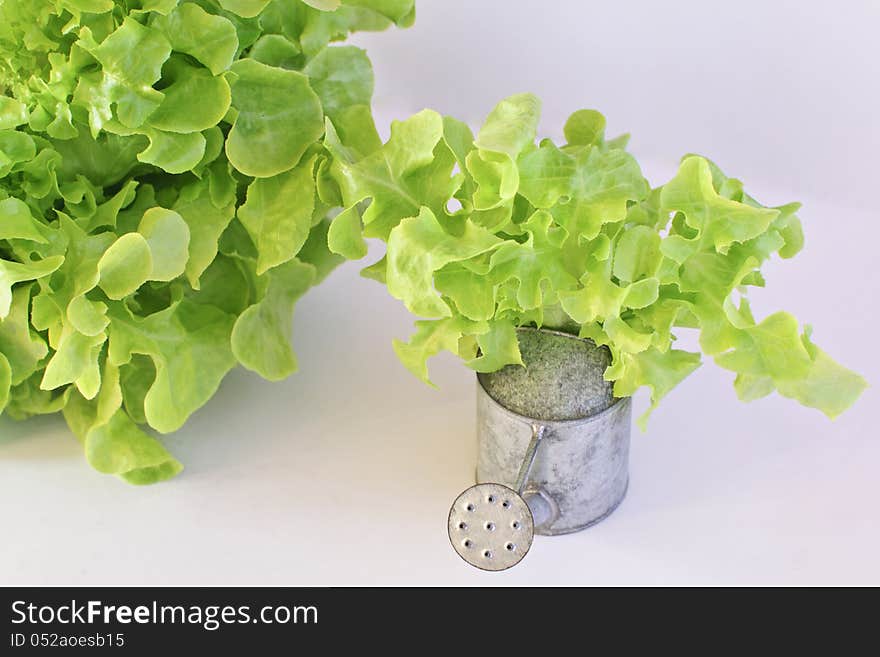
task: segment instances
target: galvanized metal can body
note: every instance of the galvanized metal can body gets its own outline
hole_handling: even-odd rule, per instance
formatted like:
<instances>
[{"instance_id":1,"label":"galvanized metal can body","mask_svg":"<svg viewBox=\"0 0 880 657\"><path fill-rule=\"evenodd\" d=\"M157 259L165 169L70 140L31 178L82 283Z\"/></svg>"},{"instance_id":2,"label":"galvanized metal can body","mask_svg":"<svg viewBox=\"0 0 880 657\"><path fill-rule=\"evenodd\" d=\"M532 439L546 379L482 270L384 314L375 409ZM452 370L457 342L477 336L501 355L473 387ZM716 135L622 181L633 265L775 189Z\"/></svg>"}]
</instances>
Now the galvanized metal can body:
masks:
<instances>
[{"instance_id":1,"label":"galvanized metal can body","mask_svg":"<svg viewBox=\"0 0 880 657\"><path fill-rule=\"evenodd\" d=\"M496 482L514 487L529 444L535 431L543 427L543 437L532 468L522 492L535 516L535 532L546 535L565 534L589 527L609 515L623 501L628 485L628 464L631 422L631 399L609 399L594 406L600 409L587 416L561 420L530 417L509 409L487 392L487 386L498 396L503 396L503 389L488 382L485 375L479 375L477 389L478 464L477 482ZM544 335L523 336L541 346L539 350L521 339L521 348L527 367L542 368L551 378L540 375L529 380L540 381L541 388L526 392L537 395L567 395L566 390L553 379L555 367L561 377L579 389L570 395L581 394L585 387L601 385L595 380L578 383L566 377L565 369L572 370L572 361L581 358L578 352L571 353L571 343L561 343L559 339L578 340L572 336L546 331ZM590 365L601 380L604 363L590 361ZM518 398L529 384L518 377ZM594 358L594 354L585 348L582 359ZM578 371L581 378L585 373L582 360ZM552 340L564 347L555 350ZM558 405L565 402L550 401Z\"/></svg>"}]
</instances>

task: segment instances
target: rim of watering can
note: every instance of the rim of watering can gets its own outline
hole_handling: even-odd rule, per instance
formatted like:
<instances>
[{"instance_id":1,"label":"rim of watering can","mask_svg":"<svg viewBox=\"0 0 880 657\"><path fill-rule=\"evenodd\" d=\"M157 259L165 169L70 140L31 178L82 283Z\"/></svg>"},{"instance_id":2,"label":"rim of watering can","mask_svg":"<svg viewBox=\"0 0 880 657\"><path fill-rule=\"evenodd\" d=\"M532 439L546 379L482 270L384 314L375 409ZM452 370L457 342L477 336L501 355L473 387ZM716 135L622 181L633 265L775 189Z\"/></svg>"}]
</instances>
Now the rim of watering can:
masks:
<instances>
[{"instance_id":1,"label":"rim of watering can","mask_svg":"<svg viewBox=\"0 0 880 657\"><path fill-rule=\"evenodd\" d=\"M577 418L554 420L541 420L520 414L510 409L494 398L486 389L480 377L480 373L477 373L476 378L480 388L489 400L507 414L528 424L551 425L557 424L562 425L572 425L589 422L618 410L621 402L629 401L632 397L612 397L612 402L605 408L597 413ZM549 334L584 342L595 342L591 340L558 330L526 326L516 327L516 331L530 331Z\"/></svg>"}]
</instances>

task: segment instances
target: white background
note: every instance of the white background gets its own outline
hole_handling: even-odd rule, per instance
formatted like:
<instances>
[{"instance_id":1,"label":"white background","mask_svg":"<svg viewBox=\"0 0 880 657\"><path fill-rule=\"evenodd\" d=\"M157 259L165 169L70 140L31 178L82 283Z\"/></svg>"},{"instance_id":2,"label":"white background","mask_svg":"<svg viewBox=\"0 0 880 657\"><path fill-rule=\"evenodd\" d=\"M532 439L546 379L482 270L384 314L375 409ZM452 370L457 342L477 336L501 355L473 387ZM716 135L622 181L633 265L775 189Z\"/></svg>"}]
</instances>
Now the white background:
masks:
<instances>
[{"instance_id":1,"label":"white background","mask_svg":"<svg viewBox=\"0 0 880 657\"><path fill-rule=\"evenodd\" d=\"M487 574L467 567L449 547L444 526L450 503L472 480L475 457L473 375L449 356L434 361L435 391L418 383L396 362L390 338L408 336L412 319L378 284L358 278L358 262L342 268L298 306L294 332L302 371L285 383L271 384L242 371L230 376L215 399L167 443L188 469L174 482L142 489L90 471L76 442L56 417L0 426L0 584L880 584L880 439L877 428L878 395L872 387L852 410L835 422L776 396L746 405L736 401L729 374L708 363L666 399L644 435L634 429L629 497L614 515L585 533L537 540L526 560L508 573ZM498 98L529 89L544 97L544 134L557 135L567 113L582 106L604 110L612 133L627 131L650 179L658 184L672 174L679 155L694 151L709 155L768 205L802 199L808 247L796 260L767 266L768 289L752 297L761 315L783 307L816 326L816 341L874 383L880 380L877 340L877 173L880 55L875 34L880 13L877 2L636 2L421 0L416 28L357 38L375 60L379 120L384 122L428 106L478 123Z\"/></svg>"}]
</instances>

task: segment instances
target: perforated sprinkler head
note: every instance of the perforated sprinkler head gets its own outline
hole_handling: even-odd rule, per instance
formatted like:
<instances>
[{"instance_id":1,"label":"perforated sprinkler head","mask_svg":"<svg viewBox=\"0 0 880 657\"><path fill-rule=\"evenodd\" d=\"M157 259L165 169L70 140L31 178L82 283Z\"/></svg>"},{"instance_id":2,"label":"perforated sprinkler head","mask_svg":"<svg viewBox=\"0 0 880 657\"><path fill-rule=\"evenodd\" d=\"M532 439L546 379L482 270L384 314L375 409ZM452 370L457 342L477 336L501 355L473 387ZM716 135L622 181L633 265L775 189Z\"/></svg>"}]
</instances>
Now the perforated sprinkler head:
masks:
<instances>
[{"instance_id":1,"label":"perforated sprinkler head","mask_svg":"<svg viewBox=\"0 0 880 657\"><path fill-rule=\"evenodd\" d=\"M489 571L501 571L515 566L526 556L534 540L536 517L527 499L533 500L539 514L538 523L546 521L546 505L540 492L524 490L541 441L545 431L545 427L534 423L532 427L532 436L517 478L516 490L499 483L483 483L472 486L461 493L451 507L448 519L448 531L451 544L462 559L474 567Z\"/></svg>"}]
</instances>

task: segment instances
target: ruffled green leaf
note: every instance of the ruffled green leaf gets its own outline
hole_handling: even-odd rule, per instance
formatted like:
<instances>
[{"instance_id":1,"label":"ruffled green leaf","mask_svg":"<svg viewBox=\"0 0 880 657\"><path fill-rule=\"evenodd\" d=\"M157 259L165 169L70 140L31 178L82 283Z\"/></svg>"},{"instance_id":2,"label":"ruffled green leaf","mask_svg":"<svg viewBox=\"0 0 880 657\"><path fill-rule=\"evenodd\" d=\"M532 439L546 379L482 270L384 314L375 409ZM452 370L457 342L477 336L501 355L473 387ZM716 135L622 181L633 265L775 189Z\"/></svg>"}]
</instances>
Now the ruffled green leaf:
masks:
<instances>
[{"instance_id":1,"label":"ruffled green leaf","mask_svg":"<svg viewBox=\"0 0 880 657\"><path fill-rule=\"evenodd\" d=\"M129 233L119 238L106 252L98 263L99 285L106 295L111 299L121 299L137 291L151 276L153 269L153 258L149 243L145 237L138 233Z\"/></svg>"},{"instance_id":2,"label":"ruffled green leaf","mask_svg":"<svg viewBox=\"0 0 880 657\"><path fill-rule=\"evenodd\" d=\"M753 207L724 198L715 191L708 163L703 158L692 156L683 161L675 178L664 186L661 196L661 203L665 209L681 212L685 215L687 224L697 232L700 241L710 243L720 252L724 252L735 242L742 243L762 235L779 215L777 210Z\"/></svg>"},{"instance_id":3,"label":"ruffled green leaf","mask_svg":"<svg viewBox=\"0 0 880 657\"><path fill-rule=\"evenodd\" d=\"M116 104L116 116L122 124L129 128L136 128L142 125L147 118L162 102L163 94L152 87L161 78L163 65L171 54L171 45L162 33L142 24L130 17L126 17L122 24L96 47L86 46L94 58L101 64L103 76L99 88L99 95Z\"/></svg>"},{"instance_id":4,"label":"ruffled green leaf","mask_svg":"<svg viewBox=\"0 0 880 657\"><path fill-rule=\"evenodd\" d=\"M766 375L772 378L802 378L810 370L811 358L800 338L800 329L797 320L788 313L781 312L770 316L756 326L745 329L741 334L742 342L741 346L729 352L716 356L715 360L721 366L734 371L755 375Z\"/></svg>"},{"instance_id":5,"label":"ruffled green leaf","mask_svg":"<svg viewBox=\"0 0 880 657\"><path fill-rule=\"evenodd\" d=\"M467 318L476 321L492 319L496 310L496 287L487 275L488 269L488 262L484 267L473 263L453 263L445 266L436 272L434 276L434 286L439 293L452 301L457 311Z\"/></svg>"},{"instance_id":6,"label":"ruffled green leaf","mask_svg":"<svg viewBox=\"0 0 880 657\"><path fill-rule=\"evenodd\" d=\"M55 414L63 410L75 388L68 387L59 393L46 391L39 389L40 374L38 374L26 381L11 388L5 414L15 420L24 420L36 416Z\"/></svg>"},{"instance_id":7,"label":"ruffled green leaf","mask_svg":"<svg viewBox=\"0 0 880 657\"><path fill-rule=\"evenodd\" d=\"M362 235L363 229L361 218L356 208L352 207L345 210L335 217L330 225L328 233L328 244L330 251L350 260L357 260L367 256L368 246Z\"/></svg>"},{"instance_id":8,"label":"ruffled green leaf","mask_svg":"<svg viewBox=\"0 0 880 657\"><path fill-rule=\"evenodd\" d=\"M104 333L93 336L88 336L72 330L61 339L56 351L47 365L40 386L44 390L55 390L70 383L74 384L85 399L93 399L99 392L101 380L99 361L101 349L107 337Z\"/></svg>"},{"instance_id":9,"label":"ruffled green leaf","mask_svg":"<svg viewBox=\"0 0 880 657\"><path fill-rule=\"evenodd\" d=\"M412 23L414 8L414 0L342 0L342 4L354 8L368 9L402 26L406 26ZM321 2L325 3L332 0L312 0L312 2Z\"/></svg>"},{"instance_id":10,"label":"ruffled green leaf","mask_svg":"<svg viewBox=\"0 0 880 657\"><path fill-rule=\"evenodd\" d=\"M527 146L531 146L535 141L541 106L540 100L532 94L520 94L509 97L498 104L489 115L478 133L475 144L479 150L505 154L514 161Z\"/></svg>"},{"instance_id":11,"label":"ruffled green leaf","mask_svg":"<svg viewBox=\"0 0 880 657\"><path fill-rule=\"evenodd\" d=\"M699 367L701 361L700 354L673 349L663 352L652 348L636 354L619 353L615 355L615 361L605 374L605 379L614 381L613 393L615 397L625 397L633 395L639 388L644 386L650 389L651 407L639 420L640 425L644 428L650 413L666 395L695 370Z\"/></svg>"},{"instance_id":12,"label":"ruffled green leaf","mask_svg":"<svg viewBox=\"0 0 880 657\"><path fill-rule=\"evenodd\" d=\"M190 236L188 225L177 212L160 208L151 208L144 215L137 231L145 238L150 251L152 268L148 280L159 281L171 281L184 273L188 259Z\"/></svg>"},{"instance_id":13,"label":"ruffled green leaf","mask_svg":"<svg viewBox=\"0 0 880 657\"><path fill-rule=\"evenodd\" d=\"M488 323L475 323L461 317L451 317L438 320L424 320L416 321L417 330L407 343L397 340L393 341L393 348L404 366L422 381L433 386L428 375L427 361L434 356L442 351L459 352L459 342L465 334L485 333L488 329Z\"/></svg>"},{"instance_id":14,"label":"ruffled green leaf","mask_svg":"<svg viewBox=\"0 0 880 657\"><path fill-rule=\"evenodd\" d=\"M271 268L289 261L295 257L307 239L311 227L314 208L315 186L313 175L314 160L309 160L299 167L270 178L257 179L248 187L247 202L239 209L238 218L247 230L257 249L257 274L261 275Z\"/></svg>"},{"instance_id":15,"label":"ruffled green leaf","mask_svg":"<svg viewBox=\"0 0 880 657\"><path fill-rule=\"evenodd\" d=\"M266 6L270 4L271 0L218 0L221 7L244 18L252 18L258 16Z\"/></svg>"},{"instance_id":16,"label":"ruffled green leaf","mask_svg":"<svg viewBox=\"0 0 880 657\"><path fill-rule=\"evenodd\" d=\"M559 300L566 313L577 323L583 325L589 325L597 321L603 321L607 318L618 316L627 294L627 289L621 287L612 280L610 273L610 258L605 260L591 259L588 263L586 272L581 279L582 286L577 289L565 290L559 293Z\"/></svg>"},{"instance_id":17,"label":"ruffled green leaf","mask_svg":"<svg viewBox=\"0 0 880 657\"><path fill-rule=\"evenodd\" d=\"M15 284L26 281L38 280L56 271L64 262L64 256L53 256L40 261L21 263L0 259L0 320L5 319L9 314L12 302L12 288Z\"/></svg>"},{"instance_id":18,"label":"ruffled green leaf","mask_svg":"<svg viewBox=\"0 0 880 657\"><path fill-rule=\"evenodd\" d=\"M56 167L57 174L64 179L75 179L76 175L83 175L94 184L104 187L109 187L118 183L131 173L139 164L137 155L149 145L147 138L141 135L121 136L113 134L102 133L97 139L90 135L88 131L82 130L76 139L53 143L53 149L60 157Z\"/></svg>"},{"instance_id":19,"label":"ruffled green leaf","mask_svg":"<svg viewBox=\"0 0 880 657\"><path fill-rule=\"evenodd\" d=\"M116 475L133 484L150 484L172 478L182 471L183 466L169 454L162 444L139 429L123 411L117 411L108 422L90 430L85 437L85 451L88 462L99 472Z\"/></svg>"},{"instance_id":20,"label":"ruffled green leaf","mask_svg":"<svg viewBox=\"0 0 880 657\"><path fill-rule=\"evenodd\" d=\"M433 273L450 263L468 259L494 249L500 244L500 240L484 229L469 223L455 236L444 229L430 209L423 207L418 216L402 220L392 231L388 241L387 258L387 284L390 295L402 300L410 311L421 317L443 317L452 314L449 308L436 293L433 286Z\"/></svg>"},{"instance_id":21,"label":"ruffled green leaf","mask_svg":"<svg viewBox=\"0 0 880 657\"><path fill-rule=\"evenodd\" d=\"M140 319L122 306L111 307L109 337L109 361L118 367L129 363L136 353L151 357L156 370L156 378L144 400L144 413L149 425L161 433L168 433L178 430L194 412L203 406L214 394L223 378L236 365L231 346L231 333L235 318L211 306L196 304L188 300L183 300L172 307Z\"/></svg>"},{"instance_id":22,"label":"ruffled green leaf","mask_svg":"<svg viewBox=\"0 0 880 657\"><path fill-rule=\"evenodd\" d=\"M271 67L253 60L241 60L232 67L237 77L232 89L232 106L237 110L237 117L226 141L226 153L231 165L246 175L261 178L268 178L289 170L296 166L310 144L316 141L323 133L323 113L320 100L309 85L308 78L302 73ZM291 130L289 126L296 126L296 130Z\"/></svg>"},{"instance_id":23,"label":"ruffled green leaf","mask_svg":"<svg viewBox=\"0 0 880 657\"><path fill-rule=\"evenodd\" d=\"M370 105L373 91L373 74L371 64L364 50L351 46L326 48L317 54L302 71L309 77L310 84L320 99L325 113L332 120L347 108L359 105Z\"/></svg>"},{"instance_id":24,"label":"ruffled green leaf","mask_svg":"<svg viewBox=\"0 0 880 657\"><path fill-rule=\"evenodd\" d=\"M89 431L94 428L106 424L122 406L122 396L120 386L120 375L119 368L105 360L101 374L102 382L101 392L93 399L88 400L74 391L66 396L63 412L65 420L71 430L80 441L84 442Z\"/></svg>"},{"instance_id":25,"label":"ruffled green leaf","mask_svg":"<svg viewBox=\"0 0 880 657\"><path fill-rule=\"evenodd\" d=\"M320 283L338 266L344 261L343 257L331 251L328 244L328 237L331 221L326 218L313 226L308 238L297 256L300 261L312 265L316 272L315 285Z\"/></svg>"},{"instance_id":26,"label":"ruffled green leaf","mask_svg":"<svg viewBox=\"0 0 880 657\"><path fill-rule=\"evenodd\" d=\"M427 207L437 216L444 216L447 203L461 183L461 178L452 175L457 162L452 152L444 142L444 123L442 117L434 111L425 110L405 121L392 123L390 140L383 146L357 160L359 153L346 148L345 134L337 133L331 124L328 128L326 142L329 149L336 157L333 174L342 192L344 206L348 209L369 198L370 205L363 214L365 237L379 237L387 240L392 230L403 218L417 215L423 206Z\"/></svg>"},{"instance_id":27,"label":"ruffled green leaf","mask_svg":"<svg viewBox=\"0 0 880 657\"><path fill-rule=\"evenodd\" d=\"M478 372L494 372L508 365L524 365L521 355L515 326L509 323L497 321L489 323L489 330L476 337L480 353L478 357L466 362L467 366Z\"/></svg>"},{"instance_id":28,"label":"ruffled green leaf","mask_svg":"<svg viewBox=\"0 0 880 657\"><path fill-rule=\"evenodd\" d=\"M774 382L781 395L794 399L806 406L818 409L833 419L853 405L867 387L867 382L863 377L837 363L818 347L808 344L811 357L811 365L806 375L798 379L788 379ZM808 334L803 339L809 341ZM738 395L742 387L737 387Z\"/></svg>"},{"instance_id":29,"label":"ruffled green leaf","mask_svg":"<svg viewBox=\"0 0 880 657\"><path fill-rule=\"evenodd\" d=\"M206 149L206 138L200 133L178 134L149 128L144 130L143 134L149 139L150 143L148 148L138 154L138 160L144 163L154 165L170 174L181 174L189 171L196 167L202 160Z\"/></svg>"},{"instance_id":30,"label":"ruffled green leaf","mask_svg":"<svg viewBox=\"0 0 880 657\"><path fill-rule=\"evenodd\" d=\"M528 310L540 307L544 299L543 285L546 280L552 289L561 291L574 289L577 285L577 281L558 257L559 247L567 235L557 227L553 226L551 215L544 211L538 211L522 226L528 237L524 243L508 241L498 247L491 257L491 277L497 284L513 280L517 283L516 301L520 308Z\"/></svg>"},{"instance_id":31,"label":"ruffled green leaf","mask_svg":"<svg viewBox=\"0 0 880 657\"><path fill-rule=\"evenodd\" d=\"M74 221L62 214L59 221L60 232L54 235L56 248L63 244L65 249L64 262L49 279L40 281L41 292L34 296L31 322L35 329L48 332L51 347L56 348L65 332L66 321L70 321L70 307L78 298L95 288L99 281L98 264L108 249L115 241L113 233L99 233L95 235L89 235Z\"/></svg>"},{"instance_id":32,"label":"ruffled green leaf","mask_svg":"<svg viewBox=\"0 0 880 657\"><path fill-rule=\"evenodd\" d=\"M584 109L575 112L569 117L564 126L564 136L569 145L578 146L599 146L603 144L606 125L606 118L597 110Z\"/></svg>"},{"instance_id":33,"label":"ruffled green leaf","mask_svg":"<svg viewBox=\"0 0 880 657\"><path fill-rule=\"evenodd\" d=\"M10 385L19 385L36 372L40 363L49 353L47 344L30 326L29 320L31 297L31 288L27 286L20 286L14 290L9 313L5 319L0 319L0 354L4 355L10 370Z\"/></svg>"},{"instance_id":34,"label":"ruffled green leaf","mask_svg":"<svg viewBox=\"0 0 880 657\"><path fill-rule=\"evenodd\" d=\"M73 298L67 308L67 318L74 329L81 334L88 336L96 336L104 332L109 323L106 313L108 308L101 302L91 301L84 296L78 296Z\"/></svg>"},{"instance_id":35,"label":"ruffled green leaf","mask_svg":"<svg viewBox=\"0 0 880 657\"><path fill-rule=\"evenodd\" d=\"M575 158L559 149L551 142L545 141L535 150L522 156L519 162L519 186L517 191L535 207L543 209L554 207L561 198L570 196L576 167Z\"/></svg>"},{"instance_id":36,"label":"ruffled green leaf","mask_svg":"<svg viewBox=\"0 0 880 657\"><path fill-rule=\"evenodd\" d=\"M739 397L747 399L763 396L756 389L757 384L765 394L775 388L784 396L793 398L805 405L816 408L832 418L843 412L856 400L867 385L862 377L833 361L829 356L810 341L809 330L802 335L797 320L788 313L776 313L757 325L744 328L739 335L739 344L735 349L714 357L720 366L738 373L735 386Z\"/></svg>"},{"instance_id":37,"label":"ruffled green leaf","mask_svg":"<svg viewBox=\"0 0 880 657\"><path fill-rule=\"evenodd\" d=\"M634 226L624 231L617 243L613 263L613 273L619 280L628 282L637 281L652 276L657 272L662 256L660 249L661 239L657 232L646 226Z\"/></svg>"},{"instance_id":38,"label":"ruffled green leaf","mask_svg":"<svg viewBox=\"0 0 880 657\"><path fill-rule=\"evenodd\" d=\"M11 197L0 201L0 240L23 239L45 244L47 240L43 233L40 222L36 220L27 205L18 198Z\"/></svg>"},{"instance_id":39,"label":"ruffled green leaf","mask_svg":"<svg viewBox=\"0 0 880 657\"><path fill-rule=\"evenodd\" d=\"M22 132L8 130L6 131L0 131L0 178L7 176L16 165L27 162L35 158L37 151L36 145L32 137Z\"/></svg>"},{"instance_id":40,"label":"ruffled green leaf","mask_svg":"<svg viewBox=\"0 0 880 657\"><path fill-rule=\"evenodd\" d=\"M17 127L25 124L28 120L27 109L24 104L12 98L0 94L0 130L11 130Z\"/></svg>"},{"instance_id":41,"label":"ruffled green leaf","mask_svg":"<svg viewBox=\"0 0 880 657\"><path fill-rule=\"evenodd\" d=\"M232 349L238 362L249 369L272 381L282 380L297 370L297 361L290 344L290 337L292 330L293 309L296 302L314 283L317 272L313 266L295 260L270 270L259 282L266 288L260 301L243 312L236 322L232 334Z\"/></svg>"},{"instance_id":42,"label":"ruffled green leaf","mask_svg":"<svg viewBox=\"0 0 880 657\"><path fill-rule=\"evenodd\" d=\"M296 70L302 67L303 55L302 51L297 43L291 41L283 36L274 34L268 34L261 37L251 48L249 52L249 58L272 67Z\"/></svg>"},{"instance_id":43,"label":"ruffled green leaf","mask_svg":"<svg viewBox=\"0 0 880 657\"><path fill-rule=\"evenodd\" d=\"M231 104L231 93L229 85L224 77L214 75L206 69L190 65L182 58L172 58L164 68L163 81L167 84L162 91L165 96L160 106L149 116L149 123L152 127L162 131L176 133L194 133L206 130L218 124L226 115Z\"/></svg>"},{"instance_id":44,"label":"ruffled green leaf","mask_svg":"<svg viewBox=\"0 0 880 657\"><path fill-rule=\"evenodd\" d=\"M787 259L793 257L802 250L804 243L804 235L801 221L795 213L800 207L800 203L792 203L775 209L779 210L780 214L774 224L784 242L784 246L781 247L778 252L781 257Z\"/></svg>"},{"instance_id":45,"label":"ruffled green leaf","mask_svg":"<svg viewBox=\"0 0 880 657\"><path fill-rule=\"evenodd\" d=\"M227 70L231 66L239 46L237 33L233 24L224 17L211 14L195 3L184 3L179 6L166 17L160 17L153 24L164 33L174 51L190 55L206 67L216 76Z\"/></svg>"},{"instance_id":46,"label":"ruffled green leaf","mask_svg":"<svg viewBox=\"0 0 880 657\"><path fill-rule=\"evenodd\" d=\"M595 239L604 225L621 221L627 217L628 203L645 199L648 194L648 186L635 159L627 153L618 149L604 150L592 147L581 150L575 157L575 169L568 192L551 211L554 218L570 235L587 240Z\"/></svg>"},{"instance_id":47,"label":"ruffled green leaf","mask_svg":"<svg viewBox=\"0 0 880 657\"><path fill-rule=\"evenodd\" d=\"M181 217L189 228L188 255L186 260L185 273L193 289L200 289L199 279L217 255L219 238L231 221L236 210L233 203L219 207L212 201L209 185L198 183L183 189L173 208Z\"/></svg>"}]
</instances>

